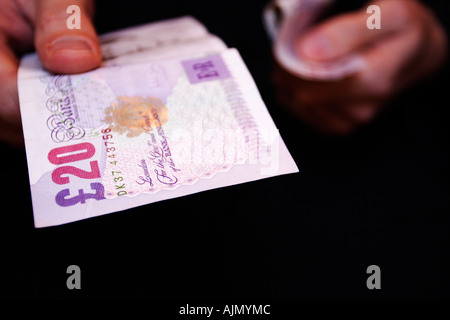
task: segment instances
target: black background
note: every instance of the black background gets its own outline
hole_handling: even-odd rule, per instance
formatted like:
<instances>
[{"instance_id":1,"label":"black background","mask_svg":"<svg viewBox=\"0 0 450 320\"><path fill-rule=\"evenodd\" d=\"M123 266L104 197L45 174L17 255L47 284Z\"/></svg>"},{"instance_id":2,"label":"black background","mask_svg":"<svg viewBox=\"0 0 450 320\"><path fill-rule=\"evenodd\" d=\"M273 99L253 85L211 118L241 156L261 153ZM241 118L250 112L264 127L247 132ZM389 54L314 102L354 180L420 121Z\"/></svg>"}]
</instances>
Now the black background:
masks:
<instances>
[{"instance_id":1,"label":"black background","mask_svg":"<svg viewBox=\"0 0 450 320\"><path fill-rule=\"evenodd\" d=\"M7 297L30 298L121 298L179 299L186 301L194 299L349 298L446 298L450 296L449 152L446 110L448 106L448 67L442 68L440 73L403 93L371 124L346 138L330 139L317 134L278 107L270 78L272 63L269 42L264 32L261 17L264 1L98 1L96 23L99 33L143 23L190 14L203 22L209 30L240 51L255 80L280 132L300 169L300 173L209 191L56 227L34 229L25 152L1 144L1 247L2 294ZM81 290L68 290L66 268L73 263L81 268ZM368 290L366 286L368 265L378 265L381 269L381 290ZM336 7L337 12L348 8Z\"/></svg>"}]
</instances>

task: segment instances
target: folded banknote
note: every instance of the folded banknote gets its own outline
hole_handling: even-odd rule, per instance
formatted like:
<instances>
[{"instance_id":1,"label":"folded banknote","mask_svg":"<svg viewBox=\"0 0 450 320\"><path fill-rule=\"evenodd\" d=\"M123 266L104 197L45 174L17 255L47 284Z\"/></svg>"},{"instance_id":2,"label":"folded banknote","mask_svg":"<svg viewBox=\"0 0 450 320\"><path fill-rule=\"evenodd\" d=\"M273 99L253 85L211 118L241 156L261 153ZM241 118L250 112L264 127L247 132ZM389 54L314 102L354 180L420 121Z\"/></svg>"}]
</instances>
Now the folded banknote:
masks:
<instances>
[{"instance_id":1,"label":"folded banknote","mask_svg":"<svg viewBox=\"0 0 450 320\"><path fill-rule=\"evenodd\" d=\"M51 75L42 68L36 55L28 55L22 59L19 74L19 94L31 189L35 226L42 227L62 224L202 191L299 171L282 140L262 100L251 76L236 49L229 49L217 38L207 33L203 26L192 18L186 17L103 36L105 61L102 67L86 73L74 75ZM166 32L163 43L152 45L152 37L161 36L162 28ZM188 35L181 41L173 41L180 33L180 24ZM121 37L128 43L121 46Z\"/></svg>"}]
</instances>

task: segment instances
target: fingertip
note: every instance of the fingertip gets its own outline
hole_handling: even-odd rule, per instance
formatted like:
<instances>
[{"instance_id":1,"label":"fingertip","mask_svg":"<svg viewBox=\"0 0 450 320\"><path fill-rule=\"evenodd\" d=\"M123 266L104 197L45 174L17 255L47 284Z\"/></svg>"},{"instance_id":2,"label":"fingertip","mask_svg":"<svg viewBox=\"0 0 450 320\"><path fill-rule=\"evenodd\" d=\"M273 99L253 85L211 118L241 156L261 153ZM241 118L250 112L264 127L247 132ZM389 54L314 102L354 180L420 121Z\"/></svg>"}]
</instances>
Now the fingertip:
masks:
<instances>
[{"instance_id":1,"label":"fingertip","mask_svg":"<svg viewBox=\"0 0 450 320\"><path fill-rule=\"evenodd\" d=\"M332 50L332 45L330 40L327 36L322 33L318 32L313 32L301 37L297 38L296 48L297 54L301 57L313 60L325 60L330 58L330 54Z\"/></svg>"},{"instance_id":2,"label":"fingertip","mask_svg":"<svg viewBox=\"0 0 450 320\"><path fill-rule=\"evenodd\" d=\"M89 0L78 0L71 3L79 7L78 14L73 18L78 21L77 25L73 28L69 26L68 19L72 17L67 14L67 2L58 0L41 0L37 2L37 8L35 20L35 33L34 38L36 50L42 63L46 69L52 72L68 74L85 72L93 69L99 66L101 62L101 55L98 37L92 21L91 15L93 2Z\"/></svg>"},{"instance_id":3,"label":"fingertip","mask_svg":"<svg viewBox=\"0 0 450 320\"><path fill-rule=\"evenodd\" d=\"M61 36L49 41L44 45L38 46L38 53L45 68L54 73L60 73L69 74L86 72L99 66L101 62L101 55L99 46L97 41L86 36L72 35L63 35Z\"/></svg>"}]
</instances>

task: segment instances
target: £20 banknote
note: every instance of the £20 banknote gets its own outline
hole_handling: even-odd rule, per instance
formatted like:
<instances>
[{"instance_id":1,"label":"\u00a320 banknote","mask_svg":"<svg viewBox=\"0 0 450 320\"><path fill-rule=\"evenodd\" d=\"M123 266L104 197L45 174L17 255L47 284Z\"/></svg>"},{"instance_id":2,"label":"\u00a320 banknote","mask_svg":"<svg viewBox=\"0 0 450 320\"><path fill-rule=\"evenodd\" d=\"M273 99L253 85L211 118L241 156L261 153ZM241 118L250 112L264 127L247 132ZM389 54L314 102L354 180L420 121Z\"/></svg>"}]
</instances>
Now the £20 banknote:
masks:
<instances>
[{"instance_id":1,"label":"\u00a320 banknote","mask_svg":"<svg viewBox=\"0 0 450 320\"><path fill-rule=\"evenodd\" d=\"M213 52L199 53L190 51L189 55L162 59L158 58L143 62L142 58L124 63L110 63L90 72L74 75L50 75L40 66L35 55L24 57L19 72L19 93L31 189L35 226L42 227L61 224L207 190L298 171L271 118L248 71L236 49L220 49Z\"/></svg>"}]
</instances>

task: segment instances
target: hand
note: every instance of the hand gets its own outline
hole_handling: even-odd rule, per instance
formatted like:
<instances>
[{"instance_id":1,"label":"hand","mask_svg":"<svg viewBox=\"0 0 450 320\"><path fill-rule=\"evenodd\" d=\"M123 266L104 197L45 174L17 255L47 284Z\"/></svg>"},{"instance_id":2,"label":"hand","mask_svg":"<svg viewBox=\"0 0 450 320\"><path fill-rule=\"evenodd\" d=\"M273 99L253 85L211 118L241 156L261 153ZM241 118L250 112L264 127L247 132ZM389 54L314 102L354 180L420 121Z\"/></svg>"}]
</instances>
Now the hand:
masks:
<instances>
[{"instance_id":1,"label":"hand","mask_svg":"<svg viewBox=\"0 0 450 320\"><path fill-rule=\"evenodd\" d=\"M442 64L447 54L446 36L439 23L430 11L417 0L381 0L371 3L379 6L381 10L381 29L370 30L365 26L369 15L365 12L368 5L359 11L335 17L313 28L298 38L296 45L299 55L312 61L328 62L354 52L359 52L367 62L365 68L356 74L340 81L331 82L321 81L309 81L297 78L278 67L273 75L280 99L310 126L324 133L335 135L349 134L360 126L372 120L379 112L388 99L407 86L430 74Z\"/></svg>"},{"instance_id":2,"label":"hand","mask_svg":"<svg viewBox=\"0 0 450 320\"><path fill-rule=\"evenodd\" d=\"M49 71L57 73L78 73L87 71L98 66L101 61L101 54L96 33L91 21L94 7L92 0L73 0L69 3L77 5L81 8L81 29L68 29L66 23L69 14L65 13L69 2L61 0L0 0L0 136L0 140L17 145L23 145L17 86L17 74L20 55L29 50L34 46L43 64Z\"/></svg>"}]
</instances>

